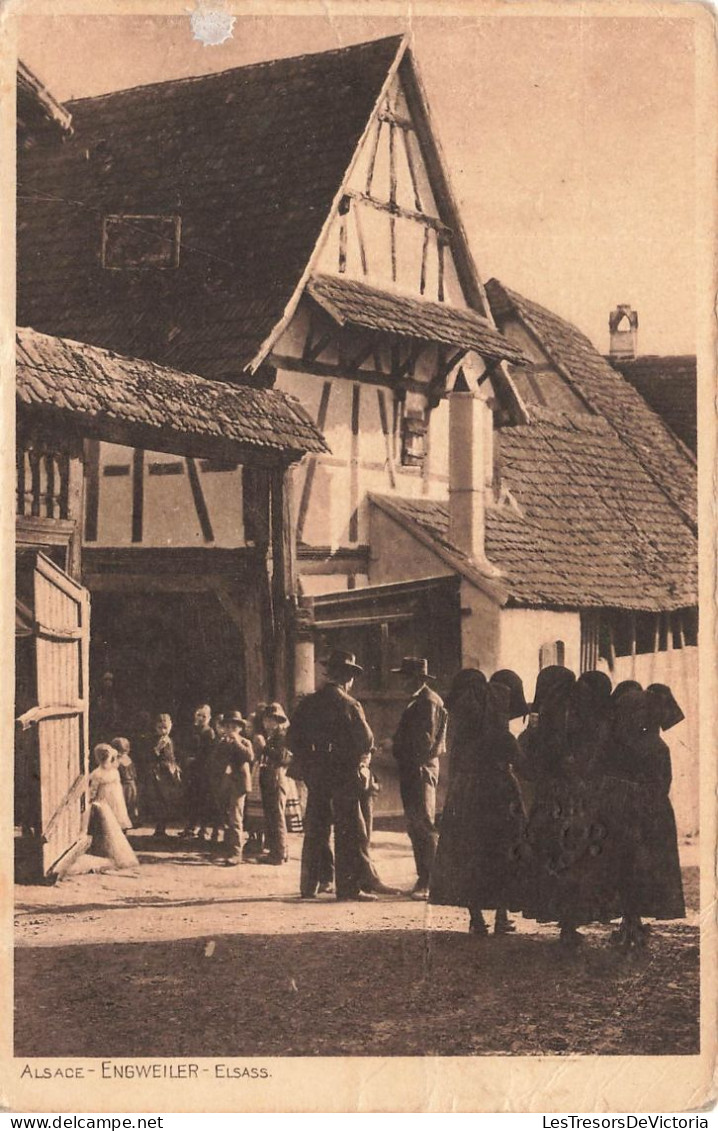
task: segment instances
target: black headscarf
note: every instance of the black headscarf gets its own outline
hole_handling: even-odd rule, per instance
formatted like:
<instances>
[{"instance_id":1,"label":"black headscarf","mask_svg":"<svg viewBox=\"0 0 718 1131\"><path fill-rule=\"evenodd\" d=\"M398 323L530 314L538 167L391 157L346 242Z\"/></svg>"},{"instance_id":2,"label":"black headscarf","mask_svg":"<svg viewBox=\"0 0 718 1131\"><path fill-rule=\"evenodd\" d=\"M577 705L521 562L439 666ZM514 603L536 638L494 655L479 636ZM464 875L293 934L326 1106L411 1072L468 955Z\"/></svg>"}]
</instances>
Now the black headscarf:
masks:
<instances>
[{"instance_id":1,"label":"black headscarf","mask_svg":"<svg viewBox=\"0 0 718 1131\"><path fill-rule=\"evenodd\" d=\"M445 707L450 711L454 709L458 701L473 702L478 709L484 709L488 684L486 677L479 669L467 668L458 672L454 679L450 690L445 700Z\"/></svg>"},{"instance_id":2,"label":"black headscarf","mask_svg":"<svg viewBox=\"0 0 718 1131\"><path fill-rule=\"evenodd\" d=\"M536 744L539 763L545 772L552 774L560 772L568 753L567 746L567 722L568 708L576 682L574 673L562 665L551 665L539 671L532 710L539 715L536 736Z\"/></svg>"},{"instance_id":3,"label":"black headscarf","mask_svg":"<svg viewBox=\"0 0 718 1131\"><path fill-rule=\"evenodd\" d=\"M507 715L509 720L525 716L530 711L525 699L523 684L518 674L509 669L501 669L493 674L489 682L492 687L498 686L508 691L508 700L506 704Z\"/></svg>"},{"instance_id":4,"label":"black headscarf","mask_svg":"<svg viewBox=\"0 0 718 1131\"><path fill-rule=\"evenodd\" d=\"M596 670L583 673L577 680L571 695L571 707L575 722L581 726L587 726L598 725L602 719L606 718L611 700L611 679L604 673Z\"/></svg>"},{"instance_id":5,"label":"black headscarf","mask_svg":"<svg viewBox=\"0 0 718 1131\"><path fill-rule=\"evenodd\" d=\"M662 731L667 731L682 721L685 717L667 684L650 684L645 693L649 699L649 711Z\"/></svg>"},{"instance_id":6,"label":"black headscarf","mask_svg":"<svg viewBox=\"0 0 718 1131\"><path fill-rule=\"evenodd\" d=\"M616 703L628 692L643 691L642 687L640 683L631 679L620 682L613 691L612 698L613 702Z\"/></svg>"},{"instance_id":7,"label":"black headscarf","mask_svg":"<svg viewBox=\"0 0 718 1131\"><path fill-rule=\"evenodd\" d=\"M539 714L551 704L566 697L575 683L574 673L564 666L558 665L550 665L540 670L538 675L536 685L532 711Z\"/></svg>"}]
</instances>

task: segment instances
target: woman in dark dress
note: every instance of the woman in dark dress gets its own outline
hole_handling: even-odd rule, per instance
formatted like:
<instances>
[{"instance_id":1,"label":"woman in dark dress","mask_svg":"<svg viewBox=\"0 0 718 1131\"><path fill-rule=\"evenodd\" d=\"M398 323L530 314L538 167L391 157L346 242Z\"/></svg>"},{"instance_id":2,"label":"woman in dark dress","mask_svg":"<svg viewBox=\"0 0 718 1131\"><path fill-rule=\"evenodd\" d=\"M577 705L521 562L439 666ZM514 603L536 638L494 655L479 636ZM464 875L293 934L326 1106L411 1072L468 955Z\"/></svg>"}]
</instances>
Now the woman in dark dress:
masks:
<instances>
[{"instance_id":1,"label":"woman in dark dress","mask_svg":"<svg viewBox=\"0 0 718 1131\"><path fill-rule=\"evenodd\" d=\"M641 918L682 919L685 913L675 819L669 795L672 776L670 751L658 732L670 729L685 717L666 685L653 684L644 691L636 684L632 686L619 685L613 695L613 725L606 760L603 809L609 816L610 867L623 919L614 941L627 948L645 945L647 933Z\"/></svg>"},{"instance_id":2,"label":"woman in dark dress","mask_svg":"<svg viewBox=\"0 0 718 1131\"><path fill-rule=\"evenodd\" d=\"M521 737L522 756L521 773L535 782L535 796L529 820L527 837L531 853L531 880L523 915L544 922L558 921L562 944L574 947L582 941L577 927L595 920L605 921L615 910L610 885L606 885L604 855L607 828L602 809L601 785L605 753L610 731L610 679L602 672L586 672L577 680L569 669L556 665L540 671L529 729Z\"/></svg>"},{"instance_id":3,"label":"woman in dark dress","mask_svg":"<svg viewBox=\"0 0 718 1131\"><path fill-rule=\"evenodd\" d=\"M430 885L430 903L469 908L471 932L483 936L489 932L482 913L486 909L496 910L495 933L503 934L514 929L507 916L507 910L520 910L522 903L524 817L518 787L510 766L518 754L516 741L509 731L509 718L526 713L521 680L513 673L497 673L490 684L479 670L465 669L457 674L446 702L449 715L450 784L440 826L440 837Z\"/></svg>"}]
</instances>

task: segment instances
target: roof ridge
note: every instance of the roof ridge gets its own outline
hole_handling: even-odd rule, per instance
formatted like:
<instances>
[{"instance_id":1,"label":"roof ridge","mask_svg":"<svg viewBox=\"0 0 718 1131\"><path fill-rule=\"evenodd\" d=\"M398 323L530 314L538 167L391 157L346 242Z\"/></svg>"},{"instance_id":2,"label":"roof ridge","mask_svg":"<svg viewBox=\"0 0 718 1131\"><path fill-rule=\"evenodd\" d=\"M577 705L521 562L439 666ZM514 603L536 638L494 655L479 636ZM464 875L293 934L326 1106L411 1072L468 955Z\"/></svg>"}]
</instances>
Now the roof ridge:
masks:
<instances>
[{"instance_id":1,"label":"roof ridge","mask_svg":"<svg viewBox=\"0 0 718 1131\"><path fill-rule=\"evenodd\" d=\"M403 41L408 37L408 33L398 33L392 36L386 36L324 51L305 52L295 55L263 60L198 75L190 75L148 83L139 83L130 87L121 88L99 94L66 100L63 105L67 107L74 107L140 91L146 91L172 87L183 87L202 82L219 80L233 73L247 73L286 65L290 66L304 60L308 60L346 55L365 49L395 42L397 51Z\"/></svg>"},{"instance_id":2,"label":"roof ridge","mask_svg":"<svg viewBox=\"0 0 718 1131\"><path fill-rule=\"evenodd\" d=\"M495 278L486 285L489 296L498 290L505 301L536 340L546 356L572 389L593 413L603 417L624 446L637 460L689 529L695 534L698 524L691 498L695 504L695 491L691 494L686 484L667 483L663 468L651 459L654 440L651 430L659 430L665 439L663 456L669 463L675 458L685 466L687 472L695 473L695 465L687 448L624 375L606 360L584 333L562 316L506 287ZM643 421L638 417L639 435L633 433L632 424L620 419L620 413L612 412L613 400L604 396L605 384L600 380L605 376L625 387L627 401L623 407L625 412L638 409L645 414ZM581 349L586 349L585 366L581 368ZM562 332L568 336L568 346L560 340ZM645 425L641 443L640 424ZM598 372L591 370L591 366L599 366ZM542 318L549 323L542 326Z\"/></svg>"}]
</instances>

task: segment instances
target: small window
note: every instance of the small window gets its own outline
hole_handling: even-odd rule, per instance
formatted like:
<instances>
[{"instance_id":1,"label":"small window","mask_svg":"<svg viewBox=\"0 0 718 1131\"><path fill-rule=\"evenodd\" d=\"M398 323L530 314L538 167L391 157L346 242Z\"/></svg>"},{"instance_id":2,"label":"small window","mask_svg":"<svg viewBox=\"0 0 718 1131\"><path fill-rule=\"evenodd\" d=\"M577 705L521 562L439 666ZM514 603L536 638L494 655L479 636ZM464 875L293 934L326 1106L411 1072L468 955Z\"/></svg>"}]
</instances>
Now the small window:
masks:
<instances>
[{"instance_id":1,"label":"small window","mask_svg":"<svg viewBox=\"0 0 718 1131\"><path fill-rule=\"evenodd\" d=\"M409 467L421 467L426 456L427 426L424 418L409 415L405 415L402 422L402 437L401 460L402 466Z\"/></svg>"},{"instance_id":2,"label":"small window","mask_svg":"<svg viewBox=\"0 0 718 1131\"><path fill-rule=\"evenodd\" d=\"M102 266L109 270L160 269L176 268L179 264L180 233L181 221L178 215L167 216L126 214L104 216L102 234Z\"/></svg>"},{"instance_id":3,"label":"small window","mask_svg":"<svg viewBox=\"0 0 718 1131\"><path fill-rule=\"evenodd\" d=\"M563 641L559 640L558 641L548 642L541 645L539 651L539 669L542 670L546 667L553 665L564 665L565 661L565 645Z\"/></svg>"}]
</instances>

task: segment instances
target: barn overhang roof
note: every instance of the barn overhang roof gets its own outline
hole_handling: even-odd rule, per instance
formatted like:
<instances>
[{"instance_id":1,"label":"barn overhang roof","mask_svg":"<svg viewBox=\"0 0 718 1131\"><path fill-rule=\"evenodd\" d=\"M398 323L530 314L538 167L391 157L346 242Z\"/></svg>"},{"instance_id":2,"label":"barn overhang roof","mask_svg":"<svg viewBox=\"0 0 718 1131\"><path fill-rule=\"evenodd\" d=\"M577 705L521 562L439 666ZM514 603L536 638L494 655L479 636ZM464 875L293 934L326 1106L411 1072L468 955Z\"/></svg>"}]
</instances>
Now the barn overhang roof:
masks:
<instances>
[{"instance_id":1,"label":"barn overhang roof","mask_svg":"<svg viewBox=\"0 0 718 1131\"><path fill-rule=\"evenodd\" d=\"M128 445L188 455L205 455L226 458L263 460L275 463L292 462L307 453L328 452L327 444L299 402L279 391L236 386L171 369L145 360L129 358L101 348L20 328L16 335L17 398L20 409L60 415L84 435Z\"/></svg>"},{"instance_id":2,"label":"barn overhang roof","mask_svg":"<svg viewBox=\"0 0 718 1131\"><path fill-rule=\"evenodd\" d=\"M509 360L520 364L526 360L521 350L512 344L486 320L474 311L416 298L376 288L366 283L343 276L321 274L312 276L307 285L308 294L341 326L355 326L396 336L445 345L476 353L490 362Z\"/></svg>"}]
</instances>

